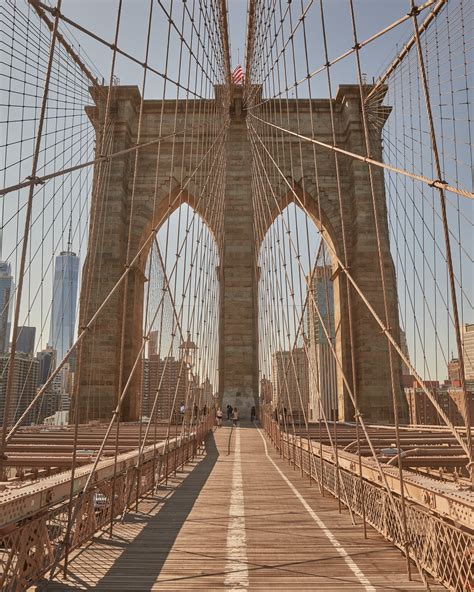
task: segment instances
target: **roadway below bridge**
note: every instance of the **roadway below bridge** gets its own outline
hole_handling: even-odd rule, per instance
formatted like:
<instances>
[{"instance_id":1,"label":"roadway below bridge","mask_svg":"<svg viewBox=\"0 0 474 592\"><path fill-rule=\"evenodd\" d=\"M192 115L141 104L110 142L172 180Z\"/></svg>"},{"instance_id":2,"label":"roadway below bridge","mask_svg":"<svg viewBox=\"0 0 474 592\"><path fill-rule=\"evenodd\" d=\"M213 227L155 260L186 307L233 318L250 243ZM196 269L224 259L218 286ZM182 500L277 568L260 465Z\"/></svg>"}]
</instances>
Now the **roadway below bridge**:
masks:
<instances>
[{"instance_id":1,"label":"roadway below bridge","mask_svg":"<svg viewBox=\"0 0 474 592\"><path fill-rule=\"evenodd\" d=\"M286 590L367 590L407 591L427 589L413 565L413 582L407 579L405 559L398 550L369 527L368 538L364 540L362 524L352 524L349 513L344 509L339 513L337 500L328 494L323 496L315 483L311 484L277 455L262 430L245 425L233 430L227 426L217 430L207 439L205 452L159 489L156 495L147 497L114 528L113 538L101 533L72 554L68 580L58 577L52 582L38 586L39 590L60 591L91 589L113 591ZM431 581L431 590L445 590Z\"/></svg>"}]
</instances>

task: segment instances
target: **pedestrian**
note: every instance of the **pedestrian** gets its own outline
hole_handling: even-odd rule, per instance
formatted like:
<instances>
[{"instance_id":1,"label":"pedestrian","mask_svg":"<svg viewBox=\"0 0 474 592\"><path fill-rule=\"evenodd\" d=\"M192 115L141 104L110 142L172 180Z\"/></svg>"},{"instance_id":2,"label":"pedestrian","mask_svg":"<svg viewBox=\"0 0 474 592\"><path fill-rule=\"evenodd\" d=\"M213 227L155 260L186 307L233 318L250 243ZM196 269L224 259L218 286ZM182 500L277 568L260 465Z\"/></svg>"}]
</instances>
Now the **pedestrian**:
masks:
<instances>
[{"instance_id":1,"label":"pedestrian","mask_svg":"<svg viewBox=\"0 0 474 592\"><path fill-rule=\"evenodd\" d=\"M217 423L217 427L221 427L222 423L223 412L222 411L220 407L219 407L216 414Z\"/></svg>"},{"instance_id":2,"label":"pedestrian","mask_svg":"<svg viewBox=\"0 0 474 592\"><path fill-rule=\"evenodd\" d=\"M233 410L232 405L228 404L226 410L227 408L227 420L230 420Z\"/></svg>"},{"instance_id":3,"label":"pedestrian","mask_svg":"<svg viewBox=\"0 0 474 592\"><path fill-rule=\"evenodd\" d=\"M235 427L237 426L238 418L238 411L237 407L234 407L232 412L232 416L233 426Z\"/></svg>"},{"instance_id":4,"label":"pedestrian","mask_svg":"<svg viewBox=\"0 0 474 592\"><path fill-rule=\"evenodd\" d=\"M256 410L255 406L252 406L251 411L251 422L254 422L256 418Z\"/></svg>"}]
</instances>

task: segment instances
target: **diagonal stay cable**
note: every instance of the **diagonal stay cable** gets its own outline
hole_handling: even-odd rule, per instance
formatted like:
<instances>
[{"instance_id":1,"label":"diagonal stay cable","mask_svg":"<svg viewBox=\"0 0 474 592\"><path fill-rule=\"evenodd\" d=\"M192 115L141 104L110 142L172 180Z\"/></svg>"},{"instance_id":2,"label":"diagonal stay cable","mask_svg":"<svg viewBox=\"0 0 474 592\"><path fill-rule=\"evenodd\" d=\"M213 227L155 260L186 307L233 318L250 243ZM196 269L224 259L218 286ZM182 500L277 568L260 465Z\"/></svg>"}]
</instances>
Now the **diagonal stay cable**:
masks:
<instances>
[{"instance_id":1,"label":"diagonal stay cable","mask_svg":"<svg viewBox=\"0 0 474 592\"><path fill-rule=\"evenodd\" d=\"M45 383L38 391L30 403L21 416L9 432L5 443L9 442L18 429L28 413L43 394L64 366L75 349L82 341L87 332L91 329L97 319L109 301L121 286L125 278L130 272L158 231L160 224L166 217L168 213L164 213L156 225L145 239L142 245L130 263L115 284L89 321L81 330L77 338L65 355L62 361L50 375L48 379ZM217 143L222 140L226 130L224 128L214 140L210 147L202 157L192 174L186 181L174 199L173 203L177 202L196 172Z\"/></svg>"}]
</instances>

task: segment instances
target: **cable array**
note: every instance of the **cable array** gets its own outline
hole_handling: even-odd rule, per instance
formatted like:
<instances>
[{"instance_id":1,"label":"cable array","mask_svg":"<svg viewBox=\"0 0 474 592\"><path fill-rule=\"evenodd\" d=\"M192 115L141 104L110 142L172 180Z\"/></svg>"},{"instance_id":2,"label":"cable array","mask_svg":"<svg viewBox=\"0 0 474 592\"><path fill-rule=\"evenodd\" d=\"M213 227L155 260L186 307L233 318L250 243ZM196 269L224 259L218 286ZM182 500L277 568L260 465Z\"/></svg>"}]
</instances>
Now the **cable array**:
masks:
<instances>
[{"instance_id":1,"label":"cable array","mask_svg":"<svg viewBox=\"0 0 474 592\"><path fill-rule=\"evenodd\" d=\"M249 10L246 92L247 125L252 147L253 166L252 177L259 273L259 361L262 402L271 403L275 420L295 441L325 438L332 447L337 475L337 496L350 509L338 463L338 419L355 423L361 481L361 446L375 462L392 504L379 449L372 443L367 424L378 416L366 401L371 379L365 380L363 342L388 387L383 397L394 424L394 450L401 453L401 430L414 409L414 397L425 397L425 419L418 422L447 425L466 455L465 477L472 479L471 410L473 372L463 340L472 318L472 250L462 238L472 232L472 128L469 97L471 81L469 53L472 6L465 2L427 2L418 8L407 2L406 11L378 31L369 33L358 2L347 1L344 11L322 1L293 3L252 2ZM369 85L367 73L374 62L369 55L395 35L401 36L401 50L390 56L389 65ZM404 498L402 462L398 462L402 505L393 506L404 538L408 572L410 555L421 572L418 550L411 548ZM347 31L346 50L335 44L328 31L333 31L336 19L339 31ZM370 349L364 327L373 327L373 343ZM447 383L448 366L456 365L457 375ZM385 347L385 357L376 360L378 347ZM453 397L449 408L446 397L449 384ZM365 501L360 510L365 527ZM320 486L324 491L324 476L320 470ZM320 433L311 426L317 420Z\"/></svg>"},{"instance_id":2,"label":"cable array","mask_svg":"<svg viewBox=\"0 0 474 592\"><path fill-rule=\"evenodd\" d=\"M1 48L2 109L1 136L4 141L1 147L2 185L6 186L32 176L39 176L50 171L72 166L92 158L94 149L94 133L83 107L89 102L88 83L81 70L60 44L51 52L51 33L31 8L19 3L7 2L1 6L2 43ZM23 342L21 355L46 350L48 344L58 352L64 353L59 340L72 344L74 327L51 332L53 315L64 315L64 310L53 310L53 301L69 302L75 310L76 288L65 266L55 269L64 286L64 294L58 292L61 282L54 282L55 264L62 253L69 252L80 259L85 257L89 222L89 195L92 183L91 168L68 173L47 183L30 186L29 190L16 190L2 200L1 260L4 267L3 282L8 288L8 297L3 298L1 314L10 331L3 333L2 354L5 358L1 371L5 382L11 362L15 360L16 341L13 337L21 326L29 344L27 353ZM29 387L10 401L10 420L15 424L33 394ZM32 385L39 380L37 362L34 358L18 361ZM40 406L30 414L29 421L44 415ZM3 405L9 390L6 386L2 391ZM44 88L48 97L44 100Z\"/></svg>"},{"instance_id":3,"label":"cable array","mask_svg":"<svg viewBox=\"0 0 474 592\"><path fill-rule=\"evenodd\" d=\"M64 516L64 535L50 570L52 578L61 560L67 571L69 551L77 538L76 523L95 487L92 478L99 463L112 453L115 463L108 493L111 533L117 512L125 512L133 496L121 488L120 465L123 438L130 439L130 433L121 420L135 420L136 473L149 473L148 449L151 443L166 459L210 422L218 386L219 285L218 272L223 246L223 201L225 193L225 157L230 73L225 5L220 2L204 3L197 0L179 4L150 0L137 9L135 16L144 32L141 42L129 48L126 25L128 3L119 0L110 23L109 36L95 32L93 24L71 18L65 4L11 1L2 5L2 133L1 159L2 165L2 282L8 283L8 295L2 303L3 337L2 390L2 476L15 475L7 450L26 426L69 423L71 435L68 460L71 473L69 499ZM83 425L95 421L103 425L89 475L78 497L74 484L82 459ZM108 56L103 77L87 58L105 49ZM36 330L36 336L26 352L21 336ZM123 81L138 76L140 86L126 86ZM20 394L16 378L18 371L23 385ZM142 488L136 477L136 501Z\"/></svg>"},{"instance_id":4,"label":"cable array","mask_svg":"<svg viewBox=\"0 0 474 592\"><path fill-rule=\"evenodd\" d=\"M257 295L260 414L271 419L304 473L304 449L323 495L332 490L355 524L360 514L364 529L374 513L362 467L369 458L411 571L410 557L425 580L405 484L412 450L404 450L409 422L441 425L454 461L450 479L472 485L474 472L471 425L474 360L468 346L473 320L472 245L464 238L472 234L472 3L465 0L428 0L418 7L410 0L369 23L359 2L250 0L249 5L244 87L231 77L226 1L116 0L105 21L60 0L6 0L0 7L0 172L1 182L0 277L0 478L16 487L22 480L68 471L69 494L34 520L54 522L61 532L40 568L2 551L0 588L5 581L25 583L48 570L52 579L60 566L67 573L70 551L101 527L112 531L130 507L193 456L213 422L213 409L219 405L219 358L223 359L223 266L226 244L229 132L233 121L240 137L246 125L249 148L255 263ZM24 438L43 438L65 438L60 452L42 460L32 452L29 466L21 455ZM359 460L349 479L340 456L349 431L356 439L348 444ZM376 443L378 424L388 423L390 446L382 449ZM425 465L418 472L443 480L442 465ZM392 485L394 458L400 490L395 496ZM322 459L330 446L333 472ZM33 540L25 522L23 540ZM95 482L100 469L108 476Z\"/></svg>"}]
</instances>

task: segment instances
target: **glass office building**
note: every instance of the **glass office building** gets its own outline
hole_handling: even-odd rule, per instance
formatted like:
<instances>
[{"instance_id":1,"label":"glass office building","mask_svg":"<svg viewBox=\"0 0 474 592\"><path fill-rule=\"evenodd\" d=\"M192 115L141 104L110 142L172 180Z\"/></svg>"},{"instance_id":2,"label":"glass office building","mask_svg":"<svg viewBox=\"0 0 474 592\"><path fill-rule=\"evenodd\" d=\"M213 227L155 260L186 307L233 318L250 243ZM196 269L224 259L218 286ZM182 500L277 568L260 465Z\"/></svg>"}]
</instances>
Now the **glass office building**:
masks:
<instances>
[{"instance_id":1,"label":"glass office building","mask_svg":"<svg viewBox=\"0 0 474 592\"><path fill-rule=\"evenodd\" d=\"M11 274L11 267L9 263L0 260L0 353L7 353L9 349L10 329L11 321L13 286L13 278Z\"/></svg>"},{"instance_id":2,"label":"glass office building","mask_svg":"<svg viewBox=\"0 0 474 592\"><path fill-rule=\"evenodd\" d=\"M54 274L53 295L52 301L51 322L49 345L57 352L56 361L59 364L67 351L74 341L74 335L76 316L79 264L79 258L71 251L63 251L56 257Z\"/></svg>"}]
</instances>

